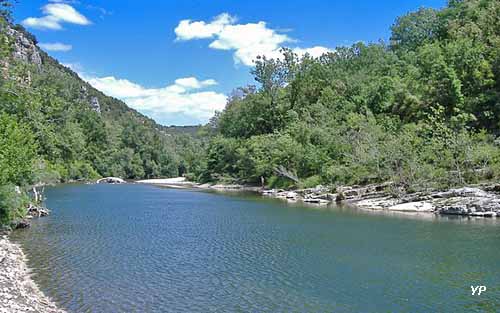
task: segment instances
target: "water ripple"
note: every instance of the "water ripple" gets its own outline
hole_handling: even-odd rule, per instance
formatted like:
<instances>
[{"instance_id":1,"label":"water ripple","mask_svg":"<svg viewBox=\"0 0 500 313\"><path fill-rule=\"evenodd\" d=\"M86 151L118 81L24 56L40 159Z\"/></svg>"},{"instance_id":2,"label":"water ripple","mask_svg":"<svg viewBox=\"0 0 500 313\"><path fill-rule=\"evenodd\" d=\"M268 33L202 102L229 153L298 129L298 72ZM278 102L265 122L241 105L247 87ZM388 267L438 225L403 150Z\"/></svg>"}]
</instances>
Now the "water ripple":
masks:
<instances>
[{"instance_id":1,"label":"water ripple","mask_svg":"<svg viewBox=\"0 0 500 313\"><path fill-rule=\"evenodd\" d=\"M73 312L355 312L406 311L483 311L485 305L490 312L500 309L500 272L498 268L500 229L499 225L482 221L435 219L422 220L383 216L338 208L313 210L268 199L229 196L181 190L162 189L139 185L109 186L69 185L48 189L48 204L53 210L53 216L36 221L30 230L15 233L13 238L23 245L37 281L44 291L64 307ZM486 284L490 292L480 299L471 297L469 290L471 284Z\"/></svg>"}]
</instances>

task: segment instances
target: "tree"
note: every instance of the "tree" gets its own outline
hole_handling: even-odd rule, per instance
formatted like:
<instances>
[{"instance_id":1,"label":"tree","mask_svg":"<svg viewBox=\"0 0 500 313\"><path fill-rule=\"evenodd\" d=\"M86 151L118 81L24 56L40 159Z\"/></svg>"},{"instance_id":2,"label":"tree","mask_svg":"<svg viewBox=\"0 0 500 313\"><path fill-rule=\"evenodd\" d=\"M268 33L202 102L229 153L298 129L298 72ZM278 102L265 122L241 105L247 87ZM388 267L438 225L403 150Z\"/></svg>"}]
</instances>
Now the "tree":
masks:
<instances>
[{"instance_id":1,"label":"tree","mask_svg":"<svg viewBox=\"0 0 500 313\"><path fill-rule=\"evenodd\" d=\"M429 8L420 8L419 10L408 14L398 18L395 23L391 28L392 34L390 39L391 45L394 49L414 50L425 43L429 43L438 38L441 30L440 20L439 20L437 11Z\"/></svg>"},{"instance_id":2,"label":"tree","mask_svg":"<svg viewBox=\"0 0 500 313\"><path fill-rule=\"evenodd\" d=\"M33 174L33 162L36 156L36 146L33 139L33 136L27 128L19 125L15 119L5 114L0 114L0 185L13 184L20 186L32 182Z\"/></svg>"}]
</instances>

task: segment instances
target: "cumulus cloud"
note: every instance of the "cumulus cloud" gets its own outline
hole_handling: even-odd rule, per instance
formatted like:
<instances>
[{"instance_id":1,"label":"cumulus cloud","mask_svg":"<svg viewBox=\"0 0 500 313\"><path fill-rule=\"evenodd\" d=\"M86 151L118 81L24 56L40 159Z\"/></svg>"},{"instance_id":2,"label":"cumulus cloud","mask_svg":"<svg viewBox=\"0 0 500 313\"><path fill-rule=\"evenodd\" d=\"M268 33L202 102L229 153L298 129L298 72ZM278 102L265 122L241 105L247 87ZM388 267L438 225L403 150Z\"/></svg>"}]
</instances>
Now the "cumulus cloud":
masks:
<instances>
[{"instance_id":1,"label":"cumulus cloud","mask_svg":"<svg viewBox=\"0 0 500 313\"><path fill-rule=\"evenodd\" d=\"M42 11L45 15L41 17L29 17L22 21L22 24L27 27L42 29L59 30L63 29L62 24L67 23L81 25L87 25L91 24L90 20L89 20L70 5L66 3L60 2L54 2L46 5L42 7Z\"/></svg>"},{"instance_id":2,"label":"cumulus cloud","mask_svg":"<svg viewBox=\"0 0 500 313\"><path fill-rule=\"evenodd\" d=\"M201 124L205 123L214 115L215 111L219 111L223 110L226 103L226 95L217 92L203 89L218 84L214 79L200 80L194 77L189 77L176 79L174 83L161 88L147 88L126 79L117 78L113 76L103 77L90 77L83 74L79 74L88 82L97 89L108 95L122 100L131 107L165 125L174 124L178 125L187 124Z\"/></svg>"},{"instance_id":3,"label":"cumulus cloud","mask_svg":"<svg viewBox=\"0 0 500 313\"><path fill-rule=\"evenodd\" d=\"M57 43L38 43L38 46L43 49L47 51L66 52L71 50L72 49L72 45L56 42Z\"/></svg>"},{"instance_id":4,"label":"cumulus cloud","mask_svg":"<svg viewBox=\"0 0 500 313\"><path fill-rule=\"evenodd\" d=\"M185 78L180 78L175 80L175 85L190 89L198 89L204 87L216 85L217 83L215 80L211 79L200 81L194 77L189 77Z\"/></svg>"},{"instance_id":5,"label":"cumulus cloud","mask_svg":"<svg viewBox=\"0 0 500 313\"><path fill-rule=\"evenodd\" d=\"M264 55L269 58L276 58L281 56L279 49L285 45L293 44L295 40L286 35L268 27L266 22L261 21L256 23L236 24L236 18L231 16L226 12L214 18L211 22L186 20L182 20L174 30L178 41L184 41L198 39L213 39L209 46L210 48L221 50L234 51L233 57L235 62L250 66L258 55ZM314 57L317 57L324 53L332 51L325 47L318 46L309 48L293 48L294 52L300 55L307 53Z\"/></svg>"},{"instance_id":6,"label":"cumulus cloud","mask_svg":"<svg viewBox=\"0 0 500 313\"><path fill-rule=\"evenodd\" d=\"M215 17L212 21L208 23L201 21L182 20L179 24L174 30L177 36L177 40L188 40L195 39L210 38L222 31L225 26L235 23L237 19L225 13Z\"/></svg>"}]
</instances>

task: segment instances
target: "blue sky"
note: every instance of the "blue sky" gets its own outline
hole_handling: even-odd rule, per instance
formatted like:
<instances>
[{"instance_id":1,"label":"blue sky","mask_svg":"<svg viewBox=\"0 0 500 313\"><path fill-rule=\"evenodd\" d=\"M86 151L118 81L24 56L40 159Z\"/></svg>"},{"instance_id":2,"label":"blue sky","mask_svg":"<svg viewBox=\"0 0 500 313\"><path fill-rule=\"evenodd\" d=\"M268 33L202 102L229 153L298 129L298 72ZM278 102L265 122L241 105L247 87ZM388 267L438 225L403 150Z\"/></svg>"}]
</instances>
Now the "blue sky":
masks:
<instances>
[{"instance_id":1,"label":"blue sky","mask_svg":"<svg viewBox=\"0 0 500 313\"><path fill-rule=\"evenodd\" d=\"M276 49L280 46L290 46L298 53L308 52L317 55L341 45L349 45L357 41L372 42L389 38L391 25L396 17L423 6L438 8L445 6L446 0L366 1L326 1L312 0L304 1L292 0L282 1L186 0L182 1L80 0L20 0L14 11L16 22L23 23L38 39L39 45L62 63L70 66L94 86L105 93L123 100L130 106L166 125L183 125L205 123L215 110L221 110L225 103L225 97L232 89L254 82L250 74L251 61L256 54L276 55Z\"/></svg>"}]
</instances>

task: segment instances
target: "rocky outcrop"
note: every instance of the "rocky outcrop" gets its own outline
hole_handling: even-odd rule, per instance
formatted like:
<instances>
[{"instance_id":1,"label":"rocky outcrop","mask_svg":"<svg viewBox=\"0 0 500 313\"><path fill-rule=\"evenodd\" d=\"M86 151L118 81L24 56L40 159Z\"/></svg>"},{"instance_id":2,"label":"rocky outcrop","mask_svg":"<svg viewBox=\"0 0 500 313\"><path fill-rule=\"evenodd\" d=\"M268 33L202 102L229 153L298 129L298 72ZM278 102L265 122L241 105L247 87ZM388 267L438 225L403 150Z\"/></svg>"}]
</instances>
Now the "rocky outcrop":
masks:
<instances>
[{"instance_id":1,"label":"rocky outcrop","mask_svg":"<svg viewBox=\"0 0 500 313\"><path fill-rule=\"evenodd\" d=\"M338 194L334 193L331 193L329 188L320 185L314 188L302 189L293 191L289 191L281 189L261 190L260 189L260 193L265 196L273 197L282 199L286 199L290 201L301 201L306 203L323 204L327 204L335 200Z\"/></svg>"},{"instance_id":2,"label":"rocky outcrop","mask_svg":"<svg viewBox=\"0 0 500 313\"><path fill-rule=\"evenodd\" d=\"M388 195L388 190L395 185L391 182L387 182L380 184L374 184L363 186L341 186L336 189L337 193L336 200L337 202L344 201L351 201L372 198L379 198Z\"/></svg>"},{"instance_id":3,"label":"rocky outcrop","mask_svg":"<svg viewBox=\"0 0 500 313\"><path fill-rule=\"evenodd\" d=\"M32 38L28 38L26 34L22 31L18 30L14 28L9 24L6 28L6 33L12 38L13 52L13 56L17 59L35 65L39 68L41 68L42 62L42 58L38 48Z\"/></svg>"},{"instance_id":4,"label":"rocky outcrop","mask_svg":"<svg viewBox=\"0 0 500 313\"><path fill-rule=\"evenodd\" d=\"M438 193L433 196L433 203L435 203L437 211L442 214L464 215L492 217L500 216L500 196L494 192L490 192L477 188L471 188L465 187L458 189L453 189L449 191Z\"/></svg>"},{"instance_id":5,"label":"rocky outcrop","mask_svg":"<svg viewBox=\"0 0 500 313\"><path fill-rule=\"evenodd\" d=\"M387 195L366 199L358 199L351 202L356 206L363 209L373 209L397 211L426 212L432 212L437 214L452 215L480 216L485 217L493 217L500 216L500 194L496 191L498 188L494 186L484 186L480 188L476 187L466 187L455 189L451 189L443 192L435 191L407 194L400 197L388 196Z\"/></svg>"},{"instance_id":6,"label":"rocky outcrop","mask_svg":"<svg viewBox=\"0 0 500 313\"><path fill-rule=\"evenodd\" d=\"M6 39L12 47L12 58L4 58L0 59L0 66L1 74L4 79L10 79L10 74L11 60L14 59L25 63L34 65L39 72L42 67L42 57L39 49L36 45L36 41L33 36L28 33L21 27L6 23L7 24L0 23L0 32L7 35ZM30 69L23 75L15 77L18 82L29 86L32 82L32 73Z\"/></svg>"},{"instance_id":7,"label":"rocky outcrop","mask_svg":"<svg viewBox=\"0 0 500 313\"><path fill-rule=\"evenodd\" d=\"M101 113L101 108L100 103L98 97L89 95L89 94L88 90L86 86L82 85L80 89L81 94L80 97L83 101L88 103L91 109L98 113Z\"/></svg>"},{"instance_id":8,"label":"rocky outcrop","mask_svg":"<svg viewBox=\"0 0 500 313\"><path fill-rule=\"evenodd\" d=\"M28 208L28 216L35 217L41 217L48 216L50 212L48 209L38 206L31 204L30 204Z\"/></svg>"},{"instance_id":9,"label":"rocky outcrop","mask_svg":"<svg viewBox=\"0 0 500 313\"><path fill-rule=\"evenodd\" d=\"M486 185L478 187L467 187L442 191L434 191L411 193L405 193L391 182L380 184L375 184L364 186L347 186L337 187L334 192L327 187L319 186L315 188L292 191L280 190L261 190L262 195L295 201L302 201L307 203L326 204L334 201L349 204L361 209L394 211L401 212L422 212L429 213L492 217L500 216L500 185Z\"/></svg>"},{"instance_id":10,"label":"rocky outcrop","mask_svg":"<svg viewBox=\"0 0 500 313\"><path fill-rule=\"evenodd\" d=\"M102 178L96 181L97 184L105 183L112 184L122 184L126 183L126 181L120 178L116 177L104 177L106 178Z\"/></svg>"},{"instance_id":11,"label":"rocky outcrop","mask_svg":"<svg viewBox=\"0 0 500 313\"><path fill-rule=\"evenodd\" d=\"M90 98L90 106L92 109L93 110L98 113L101 113L101 109L99 101L97 97L94 96Z\"/></svg>"},{"instance_id":12,"label":"rocky outcrop","mask_svg":"<svg viewBox=\"0 0 500 313\"><path fill-rule=\"evenodd\" d=\"M29 228L31 225L30 220L34 218L38 218L48 216L51 212L46 208L30 203L26 210L26 214L24 218L16 220L10 225L11 229L22 229Z\"/></svg>"}]
</instances>

